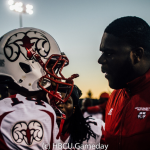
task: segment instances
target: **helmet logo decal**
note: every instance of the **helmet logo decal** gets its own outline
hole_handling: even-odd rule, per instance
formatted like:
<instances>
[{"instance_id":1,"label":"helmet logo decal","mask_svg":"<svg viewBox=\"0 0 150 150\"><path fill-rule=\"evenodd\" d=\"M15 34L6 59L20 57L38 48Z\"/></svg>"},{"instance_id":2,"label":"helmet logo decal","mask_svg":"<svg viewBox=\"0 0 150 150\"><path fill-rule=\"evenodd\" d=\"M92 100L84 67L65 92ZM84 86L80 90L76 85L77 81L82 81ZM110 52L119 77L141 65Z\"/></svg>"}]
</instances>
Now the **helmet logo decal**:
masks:
<instances>
[{"instance_id":1,"label":"helmet logo decal","mask_svg":"<svg viewBox=\"0 0 150 150\"><path fill-rule=\"evenodd\" d=\"M30 43L30 38L29 37L25 35L22 40L23 44L20 46L27 48L25 49L30 49L34 44L35 43Z\"/></svg>"},{"instance_id":2,"label":"helmet logo decal","mask_svg":"<svg viewBox=\"0 0 150 150\"><path fill-rule=\"evenodd\" d=\"M4 47L4 54L9 61L13 62L17 60L21 53L28 61L29 59L27 55L28 55L28 50L31 48L33 48L42 58L47 59L47 57L50 51L50 45L49 41L42 31L41 32L37 31L30 30L26 32L19 32L11 36L7 41ZM34 59L33 57L30 59Z\"/></svg>"},{"instance_id":3,"label":"helmet logo decal","mask_svg":"<svg viewBox=\"0 0 150 150\"><path fill-rule=\"evenodd\" d=\"M22 121L20 122L18 122L13 126L12 131L12 136L14 140L17 144L22 144L20 143L24 142L28 145L32 145L32 144L34 141L39 142L42 140L43 136L44 133L43 128L40 122L34 120L30 121L27 125L27 123Z\"/></svg>"}]
</instances>

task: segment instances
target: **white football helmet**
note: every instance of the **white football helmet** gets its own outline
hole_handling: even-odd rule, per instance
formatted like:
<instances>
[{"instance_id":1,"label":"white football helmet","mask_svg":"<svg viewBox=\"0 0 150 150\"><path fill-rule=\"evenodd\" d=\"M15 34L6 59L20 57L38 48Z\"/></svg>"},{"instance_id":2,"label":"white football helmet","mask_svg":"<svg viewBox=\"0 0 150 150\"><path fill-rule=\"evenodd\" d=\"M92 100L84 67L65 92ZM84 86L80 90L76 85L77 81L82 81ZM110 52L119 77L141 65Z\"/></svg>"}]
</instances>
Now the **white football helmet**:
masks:
<instances>
[{"instance_id":1,"label":"white football helmet","mask_svg":"<svg viewBox=\"0 0 150 150\"><path fill-rule=\"evenodd\" d=\"M56 83L56 90L58 89L60 84L62 84L71 87L72 90L73 88L73 81L72 79L77 76L75 75L71 76L70 78L66 78L62 75L61 70L62 72L63 67L69 64L69 60L66 56L61 54L59 47L53 37L44 31L34 28L21 28L10 31L0 38L0 75L7 76L12 78L16 84L29 90L30 91L37 91L41 89L42 89L51 94L46 88L50 86L52 81ZM48 67L49 63L51 66L51 71L49 71ZM67 101L67 97L65 100L59 100L62 101ZM53 91L52 96L55 96L54 93ZM56 75L59 74L59 76Z\"/></svg>"}]
</instances>

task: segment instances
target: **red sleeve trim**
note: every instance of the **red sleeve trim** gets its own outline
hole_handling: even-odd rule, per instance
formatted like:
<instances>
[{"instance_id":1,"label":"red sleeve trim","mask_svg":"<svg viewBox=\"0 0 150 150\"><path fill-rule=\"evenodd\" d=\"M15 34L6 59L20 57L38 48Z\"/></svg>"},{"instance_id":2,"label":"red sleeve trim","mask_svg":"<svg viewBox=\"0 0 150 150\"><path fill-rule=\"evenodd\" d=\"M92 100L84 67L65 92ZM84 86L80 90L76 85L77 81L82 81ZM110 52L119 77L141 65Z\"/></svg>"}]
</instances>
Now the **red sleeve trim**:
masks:
<instances>
[{"instance_id":1,"label":"red sleeve trim","mask_svg":"<svg viewBox=\"0 0 150 150\"><path fill-rule=\"evenodd\" d=\"M52 125L51 130L51 137L50 146L50 150L54 149L53 148L53 136L54 122L54 114L50 112L45 110L40 110L46 113L50 116L51 120L51 127Z\"/></svg>"}]
</instances>

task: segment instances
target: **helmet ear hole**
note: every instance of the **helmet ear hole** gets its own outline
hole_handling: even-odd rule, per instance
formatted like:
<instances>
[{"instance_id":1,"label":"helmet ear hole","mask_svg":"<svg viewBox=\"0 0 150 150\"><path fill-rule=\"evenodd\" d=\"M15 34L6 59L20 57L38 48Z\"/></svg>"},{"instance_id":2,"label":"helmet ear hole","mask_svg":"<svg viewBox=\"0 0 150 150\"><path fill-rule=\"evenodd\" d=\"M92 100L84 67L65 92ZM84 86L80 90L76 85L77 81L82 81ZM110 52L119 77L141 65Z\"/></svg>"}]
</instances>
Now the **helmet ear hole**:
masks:
<instances>
[{"instance_id":1,"label":"helmet ear hole","mask_svg":"<svg viewBox=\"0 0 150 150\"><path fill-rule=\"evenodd\" d=\"M26 73L28 73L32 71L31 67L27 64L20 62L19 64L22 70Z\"/></svg>"}]
</instances>

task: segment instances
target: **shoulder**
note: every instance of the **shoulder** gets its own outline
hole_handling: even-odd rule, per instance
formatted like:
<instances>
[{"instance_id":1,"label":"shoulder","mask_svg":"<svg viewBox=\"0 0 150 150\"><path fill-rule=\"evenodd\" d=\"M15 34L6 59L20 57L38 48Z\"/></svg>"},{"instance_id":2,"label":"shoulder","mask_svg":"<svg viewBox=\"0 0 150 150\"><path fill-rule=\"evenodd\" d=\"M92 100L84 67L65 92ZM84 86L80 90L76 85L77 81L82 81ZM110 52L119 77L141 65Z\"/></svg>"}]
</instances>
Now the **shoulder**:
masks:
<instances>
[{"instance_id":1,"label":"shoulder","mask_svg":"<svg viewBox=\"0 0 150 150\"><path fill-rule=\"evenodd\" d=\"M89 124L91 128L92 131L98 135L101 135L102 133L102 129L105 129L105 122L104 124L103 120L94 118L92 117L91 117L86 121L90 123Z\"/></svg>"},{"instance_id":2,"label":"shoulder","mask_svg":"<svg viewBox=\"0 0 150 150\"><path fill-rule=\"evenodd\" d=\"M119 94L122 90L123 89L119 89L117 90L113 90L113 91L110 96L110 99L114 97Z\"/></svg>"},{"instance_id":3,"label":"shoulder","mask_svg":"<svg viewBox=\"0 0 150 150\"><path fill-rule=\"evenodd\" d=\"M90 116L92 115L87 112L84 112L83 117L85 118L89 116Z\"/></svg>"},{"instance_id":4,"label":"shoulder","mask_svg":"<svg viewBox=\"0 0 150 150\"><path fill-rule=\"evenodd\" d=\"M33 98L33 99L28 98L23 96L19 94L14 94L16 95L11 95L11 96L4 99L0 101L0 114L1 114L7 111L17 110L18 112L18 108L20 110L25 110L25 109L29 111L32 110L42 110L46 112L47 111L51 112L51 113L55 114L54 110L53 109L50 105L45 102L41 100L37 100Z\"/></svg>"},{"instance_id":5,"label":"shoulder","mask_svg":"<svg viewBox=\"0 0 150 150\"><path fill-rule=\"evenodd\" d=\"M117 90L113 90L113 91L110 96L109 101L108 99L107 105L113 103L119 95L122 90L123 89L119 89Z\"/></svg>"}]
</instances>

